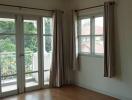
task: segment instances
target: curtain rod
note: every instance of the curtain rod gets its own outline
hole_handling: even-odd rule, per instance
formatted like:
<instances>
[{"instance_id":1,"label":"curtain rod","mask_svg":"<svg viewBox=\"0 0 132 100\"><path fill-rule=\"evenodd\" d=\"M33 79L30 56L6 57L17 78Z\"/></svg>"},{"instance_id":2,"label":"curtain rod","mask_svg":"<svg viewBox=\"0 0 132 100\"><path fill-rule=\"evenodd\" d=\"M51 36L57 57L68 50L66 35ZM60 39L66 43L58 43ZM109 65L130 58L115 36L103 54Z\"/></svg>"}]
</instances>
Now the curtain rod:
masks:
<instances>
[{"instance_id":1,"label":"curtain rod","mask_svg":"<svg viewBox=\"0 0 132 100\"><path fill-rule=\"evenodd\" d=\"M76 12L88 9L96 8L100 7L104 7L103 3L102 5L99 5L86 8L80 9L75 10ZM111 4L115 4L115 2L114 1L110 1Z\"/></svg>"},{"instance_id":2,"label":"curtain rod","mask_svg":"<svg viewBox=\"0 0 132 100\"><path fill-rule=\"evenodd\" d=\"M15 7L22 8L33 9L38 10L51 11L55 11L53 10L46 9L36 8L31 7L21 6L12 5L4 4L0 4L2 6L6 6Z\"/></svg>"}]
</instances>

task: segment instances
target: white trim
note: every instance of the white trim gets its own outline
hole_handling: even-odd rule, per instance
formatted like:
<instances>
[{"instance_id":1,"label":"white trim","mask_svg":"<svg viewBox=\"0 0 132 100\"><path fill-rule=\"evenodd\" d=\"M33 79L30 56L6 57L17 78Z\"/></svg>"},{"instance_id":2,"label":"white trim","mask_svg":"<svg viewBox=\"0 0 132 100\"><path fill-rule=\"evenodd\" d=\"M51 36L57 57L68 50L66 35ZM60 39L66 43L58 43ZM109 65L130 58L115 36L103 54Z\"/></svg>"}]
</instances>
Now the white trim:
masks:
<instances>
[{"instance_id":1,"label":"white trim","mask_svg":"<svg viewBox=\"0 0 132 100\"><path fill-rule=\"evenodd\" d=\"M5 97L14 95L18 94L18 91L16 90L13 91L5 92L0 95L0 97Z\"/></svg>"},{"instance_id":2,"label":"white trim","mask_svg":"<svg viewBox=\"0 0 132 100\"><path fill-rule=\"evenodd\" d=\"M21 88L22 92L21 90L22 94L25 90L24 86L25 88L25 68L24 57L24 29L23 20L23 16L20 15L20 19L21 18L19 21L20 25L19 30L20 28L19 33L20 31L20 36L21 36L18 41L20 42L20 54L19 54L21 61L20 60L21 68L21 76L18 77L21 77L21 82L20 80L21 84L20 82ZM23 56L21 56L22 54Z\"/></svg>"},{"instance_id":3,"label":"white trim","mask_svg":"<svg viewBox=\"0 0 132 100\"><path fill-rule=\"evenodd\" d=\"M28 15L41 16L42 17L43 16L47 17L52 16L52 13L54 12L50 11L38 10L33 9L21 8L15 7L11 7L7 6L9 7L0 5L0 13L5 13L5 12L10 14L14 14L12 13L17 14Z\"/></svg>"},{"instance_id":4,"label":"white trim","mask_svg":"<svg viewBox=\"0 0 132 100\"><path fill-rule=\"evenodd\" d=\"M44 72L43 74L44 67L44 61L43 48L43 18L44 17L40 18L40 47L38 47L42 50L40 51L41 59L41 88L44 88L44 83L43 85L44 79Z\"/></svg>"},{"instance_id":5,"label":"white trim","mask_svg":"<svg viewBox=\"0 0 132 100\"><path fill-rule=\"evenodd\" d=\"M38 64L39 78L38 76L39 82L39 88L40 88L44 87L42 86L43 80L43 76L42 69L43 71L42 62L43 57L42 52L43 51L42 44L42 24L41 26L42 22L42 18L39 18L38 21L37 25L38 23L38 29L37 27L38 31L38 52L39 50L38 55Z\"/></svg>"},{"instance_id":6,"label":"white trim","mask_svg":"<svg viewBox=\"0 0 132 100\"><path fill-rule=\"evenodd\" d=\"M28 87L26 88L25 86L25 91L28 92L40 89L39 85L35 85L37 86Z\"/></svg>"},{"instance_id":7,"label":"white trim","mask_svg":"<svg viewBox=\"0 0 132 100\"><path fill-rule=\"evenodd\" d=\"M19 20L21 20L20 16L17 16L16 19L16 34L17 32L16 37L16 48L17 46L16 52L16 56L17 54L16 59L17 73L18 73L17 78L17 82L18 86L17 84L18 90L18 92L22 93L21 92L22 90L20 84L21 84L21 80L22 80L20 76L21 76L22 72L21 74L21 66L20 61L21 63L20 56L20 51L21 53L20 45L19 38L21 38L20 31L19 33L20 28L19 30L20 26ZM19 65L19 69L18 67Z\"/></svg>"}]
</instances>

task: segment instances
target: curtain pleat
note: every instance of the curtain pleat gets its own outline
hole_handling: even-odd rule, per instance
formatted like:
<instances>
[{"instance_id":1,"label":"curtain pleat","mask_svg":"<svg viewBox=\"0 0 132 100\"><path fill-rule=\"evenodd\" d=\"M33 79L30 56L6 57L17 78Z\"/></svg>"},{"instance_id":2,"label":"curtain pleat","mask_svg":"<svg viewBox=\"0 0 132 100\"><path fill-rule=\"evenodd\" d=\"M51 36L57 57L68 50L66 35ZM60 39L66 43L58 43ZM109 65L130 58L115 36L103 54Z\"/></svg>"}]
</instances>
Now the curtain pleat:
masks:
<instances>
[{"instance_id":1,"label":"curtain pleat","mask_svg":"<svg viewBox=\"0 0 132 100\"><path fill-rule=\"evenodd\" d=\"M62 18L63 14L62 11L56 10L53 15L54 24L53 35L53 50L52 65L50 71L50 87L59 87L63 85L65 80L64 77L64 59L63 44L63 25Z\"/></svg>"},{"instance_id":2,"label":"curtain pleat","mask_svg":"<svg viewBox=\"0 0 132 100\"><path fill-rule=\"evenodd\" d=\"M70 38L71 36L70 41L71 39L70 44L70 63L72 67L72 68L74 71L79 70L79 61L78 48L78 41L77 28L77 19L78 21L77 16L77 12L76 11L72 11L72 24L73 28L72 26L72 32Z\"/></svg>"},{"instance_id":3,"label":"curtain pleat","mask_svg":"<svg viewBox=\"0 0 132 100\"><path fill-rule=\"evenodd\" d=\"M105 44L104 57L104 77L110 77L110 78L115 76L115 61L114 57L115 59L114 54L114 33L115 35L114 30L114 2L105 2L104 5L104 34L105 40L104 44L105 42L104 46Z\"/></svg>"}]
</instances>

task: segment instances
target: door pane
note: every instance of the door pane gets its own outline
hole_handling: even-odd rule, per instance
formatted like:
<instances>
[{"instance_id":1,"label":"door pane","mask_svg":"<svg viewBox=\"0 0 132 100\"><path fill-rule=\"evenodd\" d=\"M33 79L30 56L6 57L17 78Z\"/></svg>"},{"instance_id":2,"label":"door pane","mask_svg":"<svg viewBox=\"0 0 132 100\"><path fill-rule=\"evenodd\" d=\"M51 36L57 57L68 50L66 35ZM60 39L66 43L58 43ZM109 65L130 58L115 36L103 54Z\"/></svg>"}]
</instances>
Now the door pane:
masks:
<instances>
[{"instance_id":1,"label":"door pane","mask_svg":"<svg viewBox=\"0 0 132 100\"><path fill-rule=\"evenodd\" d=\"M49 84L49 80L50 72L49 72L51 67L52 61L52 57L53 43L53 36L44 36L43 39L43 44L44 50L43 48L44 52L43 50L44 54L44 84Z\"/></svg>"},{"instance_id":2,"label":"door pane","mask_svg":"<svg viewBox=\"0 0 132 100\"><path fill-rule=\"evenodd\" d=\"M0 82L1 86L1 92L7 92L15 90L17 90L17 75L16 58L16 38L15 33L16 35L15 30L15 19L5 18L0 18L0 74L1 84Z\"/></svg>"},{"instance_id":3,"label":"door pane","mask_svg":"<svg viewBox=\"0 0 132 100\"><path fill-rule=\"evenodd\" d=\"M30 87L38 85L38 42L37 27L37 21L35 20L24 20L24 55L25 71L25 85L26 87Z\"/></svg>"},{"instance_id":4,"label":"door pane","mask_svg":"<svg viewBox=\"0 0 132 100\"><path fill-rule=\"evenodd\" d=\"M38 80L39 82L38 77L38 72L36 73L30 73L25 75L26 82L25 86L26 84L26 88L27 87L37 86L39 84Z\"/></svg>"},{"instance_id":5,"label":"door pane","mask_svg":"<svg viewBox=\"0 0 132 100\"><path fill-rule=\"evenodd\" d=\"M44 61L44 85L48 85L49 83L50 74L50 70L52 62L52 58L53 44L53 21L51 17L44 17L43 20L43 36L44 34L43 39L43 51L44 55L43 53L44 59L43 63Z\"/></svg>"},{"instance_id":6,"label":"door pane","mask_svg":"<svg viewBox=\"0 0 132 100\"><path fill-rule=\"evenodd\" d=\"M13 76L5 76L1 77L1 82L2 90L1 88L2 92L6 92L14 90L17 90L17 76L15 75Z\"/></svg>"},{"instance_id":7,"label":"door pane","mask_svg":"<svg viewBox=\"0 0 132 100\"><path fill-rule=\"evenodd\" d=\"M53 23L52 18L48 17L43 17L43 34L44 34L48 35L46 34L51 35L53 34Z\"/></svg>"},{"instance_id":8,"label":"door pane","mask_svg":"<svg viewBox=\"0 0 132 100\"><path fill-rule=\"evenodd\" d=\"M38 71L38 48L37 35L27 36L26 34L24 37L24 50L25 54L24 58L25 64L25 73L34 72L34 71ZM38 73L34 74L27 74L25 78L26 80L26 84L25 82L26 86L30 87L29 86L37 85L35 84L27 85L32 82L33 83L32 81L33 79L34 81L34 77L38 77ZM30 79L30 81L27 81L27 77L30 76L30 78L32 78L32 80Z\"/></svg>"},{"instance_id":9,"label":"door pane","mask_svg":"<svg viewBox=\"0 0 132 100\"><path fill-rule=\"evenodd\" d=\"M0 18L0 33L11 34L11 33L15 34L15 19L7 18Z\"/></svg>"},{"instance_id":10,"label":"door pane","mask_svg":"<svg viewBox=\"0 0 132 100\"><path fill-rule=\"evenodd\" d=\"M24 20L24 34L37 34L37 21L35 20Z\"/></svg>"},{"instance_id":11,"label":"door pane","mask_svg":"<svg viewBox=\"0 0 132 100\"><path fill-rule=\"evenodd\" d=\"M37 35L33 35L29 36L30 35L25 35L24 38L24 50L25 54L24 58L25 64L25 70L26 74L28 72L38 71L38 48Z\"/></svg>"},{"instance_id":12,"label":"door pane","mask_svg":"<svg viewBox=\"0 0 132 100\"><path fill-rule=\"evenodd\" d=\"M16 45L15 36L13 35L14 36L3 35L1 36L0 37L0 58L1 72L2 77L3 76L15 74L17 73L16 70Z\"/></svg>"}]
</instances>

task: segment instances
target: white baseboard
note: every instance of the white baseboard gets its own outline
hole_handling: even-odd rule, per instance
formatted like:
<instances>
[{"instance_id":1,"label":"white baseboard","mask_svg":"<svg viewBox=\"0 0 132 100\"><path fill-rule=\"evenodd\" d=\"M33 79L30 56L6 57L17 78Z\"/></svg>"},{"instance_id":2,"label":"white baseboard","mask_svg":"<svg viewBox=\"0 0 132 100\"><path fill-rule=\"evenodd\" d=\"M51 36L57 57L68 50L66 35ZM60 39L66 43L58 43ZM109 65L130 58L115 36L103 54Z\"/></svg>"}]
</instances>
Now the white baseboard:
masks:
<instances>
[{"instance_id":1,"label":"white baseboard","mask_svg":"<svg viewBox=\"0 0 132 100\"><path fill-rule=\"evenodd\" d=\"M132 98L130 98L119 95L107 92L108 91L103 91L89 86L83 85L79 83L75 83L75 85L76 85L83 88L95 91L103 94L117 98L120 100L132 100Z\"/></svg>"}]
</instances>

